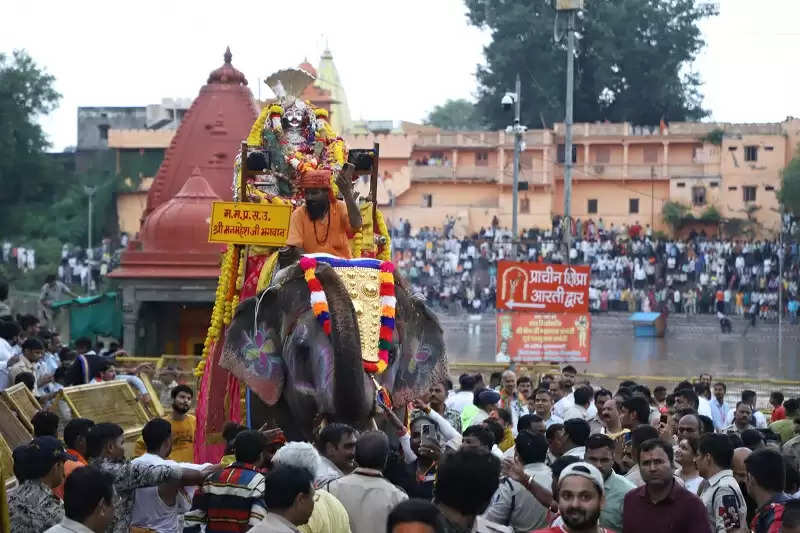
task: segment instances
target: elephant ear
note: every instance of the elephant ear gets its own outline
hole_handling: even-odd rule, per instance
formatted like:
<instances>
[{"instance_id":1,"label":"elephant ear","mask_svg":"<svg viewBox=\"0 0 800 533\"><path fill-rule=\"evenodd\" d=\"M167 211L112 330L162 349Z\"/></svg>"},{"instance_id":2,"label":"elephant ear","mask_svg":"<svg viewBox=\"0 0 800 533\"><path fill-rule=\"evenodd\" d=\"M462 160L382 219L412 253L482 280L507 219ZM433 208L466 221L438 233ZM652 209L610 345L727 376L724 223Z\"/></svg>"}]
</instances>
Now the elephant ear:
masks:
<instances>
[{"instance_id":1,"label":"elephant ear","mask_svg":"<svg viewBox=\"0 0 800 533\"><path fill-rule=\"evenodd\" d=\"M391 380L395 405L401 405L410 401L427 391L431 383L443 380L447 373L447 362L443 331L437 318L421 299L412 295L406 283L396 275L395 290L397 300L396 315L396 328L399 345L387 379Z\"/></svg>"},{"instance_id":2,"label":"elephant ear","mask_svg":"<svg viewBox=\"0 0 800 533\"><path fill-rule=\"evenodd\" d=\"M286 379L284 365L281 355L282 346L280 335L278 315L280 308L278 302L280 294L280 287L270 287L259 298L251 297L240 304L226 331L225 340L220 364L243 382L267 404L271 406L277 403L282 394ZM259 315L256 321L256 311Z\"/></svg>"}]
</instances>

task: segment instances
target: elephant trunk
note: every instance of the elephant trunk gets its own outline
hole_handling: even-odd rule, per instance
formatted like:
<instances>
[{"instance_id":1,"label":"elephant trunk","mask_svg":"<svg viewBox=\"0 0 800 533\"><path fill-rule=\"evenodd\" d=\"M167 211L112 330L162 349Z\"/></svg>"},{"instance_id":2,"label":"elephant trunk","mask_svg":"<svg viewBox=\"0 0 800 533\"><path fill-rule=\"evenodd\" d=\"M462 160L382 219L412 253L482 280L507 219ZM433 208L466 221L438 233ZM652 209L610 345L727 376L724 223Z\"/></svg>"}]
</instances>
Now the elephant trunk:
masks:
<instances>
[{"instance_id":1,"label":"elephant trunk","mask_svg":"<svg viewBox=\"0 0 800 533\"><path fill-rule=\"evenodd\" d=\"M374 399L370 393L372 385L368 381L362 365L360 333L355 311L346 288L332 269L324 268L318 270L317 275L323 286L328 302L331 319L331 341L334 351L334 369L333 402L335 410L335 419L362 428L368 421L373 408Z\"/></svg>"}]
</instances>

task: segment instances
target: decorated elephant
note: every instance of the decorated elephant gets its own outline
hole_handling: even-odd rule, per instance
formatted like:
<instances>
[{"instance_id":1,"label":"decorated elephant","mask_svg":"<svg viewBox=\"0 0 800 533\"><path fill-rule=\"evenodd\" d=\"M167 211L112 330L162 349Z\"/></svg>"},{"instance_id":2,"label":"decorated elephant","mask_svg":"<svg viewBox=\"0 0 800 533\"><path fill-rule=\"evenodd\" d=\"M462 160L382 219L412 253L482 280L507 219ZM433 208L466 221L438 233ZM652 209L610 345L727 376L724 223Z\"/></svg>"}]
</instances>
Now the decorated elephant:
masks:
<instances>
[{"instance_id":1,"label":"decorated elephant","mask_svg":"<svg viewBox=\"0 0 800 533\"><path fill-rule=\"evenodd\" d=\"M436 317L419 298L413 296L406 282L398 276L393 278L395 305L393 312L391 343L384 343L385 368L376 371L364 363L372 346L362 347L362 337L377 340L377 333L363 330L366 314L378 312L359 296L359 289L367 293L376 290L367 281L359 288L359 271L343 271L321 262L315 263L311 273L295 263L278 271L267 290L257 297L247 299L239 305L226 334L221 364L251 388L250 413L254 427L268 420L281 427L290 439L312 440L315 428L322 422L344 422L359 428L369 428L376 413L376 390L379 385L387 390L396 408L400 408L427 389L431 382L446 376L446 358L442 329ZM329 325L325 325L318 308L320 298L326 300ZM309 279L317 279L325 297L314 297Z\"/></svg>"}]
</instances>

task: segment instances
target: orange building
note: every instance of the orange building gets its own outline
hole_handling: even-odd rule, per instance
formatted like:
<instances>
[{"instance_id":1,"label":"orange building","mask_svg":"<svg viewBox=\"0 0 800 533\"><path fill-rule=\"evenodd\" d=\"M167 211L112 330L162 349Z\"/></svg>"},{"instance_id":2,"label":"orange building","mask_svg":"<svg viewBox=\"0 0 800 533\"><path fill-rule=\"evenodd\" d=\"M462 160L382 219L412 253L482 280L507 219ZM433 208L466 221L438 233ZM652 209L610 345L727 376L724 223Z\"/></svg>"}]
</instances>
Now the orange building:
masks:
<instances>
[{"instance_id":1,"label":"orange building","mask_svg":"<svg viewBox=\"0 0 800 533\"><path fill-rule=\"evenodd\" d=\"M713 205L723 218L749 217L757 222L759 233L770 234L779 226L775 191L779 188L781 171L790 160L800 140L800 120L790 118L779 124L750 124L676 123L660 128L642 128L627 124L578 124L574 125L572 216L580 219L603 219L606 226L639 223L667 232L661 213L666 201L683 202L696 217ZM456 217L456 228L469 233L488 226L496 215L502 227L511 227L512 210L513 137L503 132L443 132L402 135L409 150L410 184L404 181L384 187L394 192L384 209L391 220L409 219L414 227L441 227L446 217ZM563 124L556 124L552 130L530 130L525 133L520 165L519 228L548 227L554 214L563 214L564 164Z\"/></svg>"}]
</instances>

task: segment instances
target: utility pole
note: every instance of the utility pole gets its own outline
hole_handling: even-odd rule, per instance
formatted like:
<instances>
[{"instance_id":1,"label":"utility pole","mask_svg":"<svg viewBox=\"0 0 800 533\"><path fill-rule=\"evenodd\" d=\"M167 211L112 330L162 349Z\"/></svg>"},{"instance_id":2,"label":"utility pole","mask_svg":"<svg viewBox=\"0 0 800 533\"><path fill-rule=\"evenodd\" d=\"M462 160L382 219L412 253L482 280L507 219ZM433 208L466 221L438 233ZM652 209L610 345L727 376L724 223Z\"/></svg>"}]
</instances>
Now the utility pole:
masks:
<instances>
[{"instance_id":1,"label":"utility pole","mask_svg":"<svg viewBox=\"0 0 800 533\"><path fill-rule=\"evenodd\" d=\"M93 197L96 191L96 186L84 186L84 190L88 197L88 220L87 218L88 228L87 255L91 254L92 243L93 241L92 237L93 221ZM90 256L89 259L93 259Z\"/></svg>"},{"instance_id":2,"label":"utility pole","mask_svg":"<svg viewBox=\"0 0 800 533\"><path fill-rule=\"evenodd\" d=\"M655 231L654 224L654 187L655 171L655 167L651 165L651 226L651 230L654 234Z\"/></svg>"},{"instance_id":3,"label":"utility pole","mask_svg":"<svg viewBox=\"0 0 800 533\"><path fill-rule=\"evenodd\" d=\"M778 255L779 259L779 276L778 299L778 348L779 364L781 368L783 364L782 353L783 336L782 333L783 291L784 287L783 282L784 254L783 234L784 230L784 208L781 202L780 214L779 233L779 251Z\"/></svg>"},{"instance_id":4,"label":"utility pole","mask_svg":"<svg viewBox=\"0 0 800 533\"><path fill-rule=\"evenodd\" d=\"M519 179L520 157L522 138L522 129L520 124L521 94L521 83L519 74L517 73L515 87L515 116L513 125L514 131L513 179L512 192L512 239L514 251L514 258L517 259L518 243L518 195Z\"/></svg>"},{"instance_id":5,"label":"utility pole","mask_svg":"<svg viewBox=\"0 0 800 533\"><path fill-rule=\"evenodd\" d=\"M573 144L572 127L573 121L574 62L575 37L574 33L576 9L570 9L568 18L567 39L566 95L565 102L566 113L565 120L564 181L564 217L567 222L565 230L565 236L566 250L565 259L569 264L569 251L571 247L571 202L573 158L572 160Z\"/></svg>"}]
</instances>

